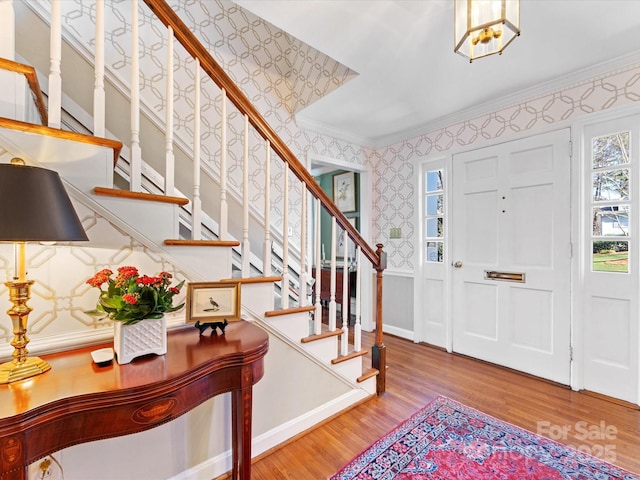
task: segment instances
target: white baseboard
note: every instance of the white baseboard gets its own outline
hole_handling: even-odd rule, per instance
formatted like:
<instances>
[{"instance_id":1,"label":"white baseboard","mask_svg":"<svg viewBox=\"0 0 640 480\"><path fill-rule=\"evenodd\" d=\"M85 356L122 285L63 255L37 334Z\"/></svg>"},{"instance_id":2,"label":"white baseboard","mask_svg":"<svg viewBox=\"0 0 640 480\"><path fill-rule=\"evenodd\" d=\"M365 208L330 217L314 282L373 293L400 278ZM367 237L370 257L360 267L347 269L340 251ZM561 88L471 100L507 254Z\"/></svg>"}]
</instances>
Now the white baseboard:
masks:
<instances>
[{"instance_id":1,"label":"white baseboard","mask_svg":"<svg viewBox=\"0 0 640 480\"><path fill-rule=\"evenodd\" d=\"M413 341L415 335L413 331L404 329L390 325L383 324L383 332L391 334L403 338Z\"/></svg>"},{"instance_id":2,"label":"white baseboard","mask_svg":"<svg viewBox=\"0 0 640 480\"><path fill-rule=\"evenodd\" d=\"M288 422L284 423L265 433L253 438L252 443L252 456L255 457L273 448L316 425L322 421L342 411L369 396L364 390L355 389L331 401ZM232 466L231 450L218 455L167 480L209 480L217 477L231 470Z\"/></svg>"}]
</instances>

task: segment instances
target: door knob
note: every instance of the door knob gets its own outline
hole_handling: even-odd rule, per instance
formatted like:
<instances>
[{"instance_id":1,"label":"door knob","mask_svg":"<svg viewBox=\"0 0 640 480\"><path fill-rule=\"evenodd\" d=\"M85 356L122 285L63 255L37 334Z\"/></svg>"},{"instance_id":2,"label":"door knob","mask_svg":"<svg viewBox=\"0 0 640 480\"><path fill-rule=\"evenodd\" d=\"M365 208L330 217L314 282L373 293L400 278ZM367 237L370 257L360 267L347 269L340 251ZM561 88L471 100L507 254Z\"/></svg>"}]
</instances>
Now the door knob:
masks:
<instances>
[{"instance_id":1,"label":"door knob","mask_svg":"<svg viewBox=\"0 0 640 480\"><path fill-rule=\"evenodd\" d=\"M461 268L463 264L462 263L461 261L457 261L454 263L452 263L452 266L455 268Z\"/></svg>"}]
</instances>

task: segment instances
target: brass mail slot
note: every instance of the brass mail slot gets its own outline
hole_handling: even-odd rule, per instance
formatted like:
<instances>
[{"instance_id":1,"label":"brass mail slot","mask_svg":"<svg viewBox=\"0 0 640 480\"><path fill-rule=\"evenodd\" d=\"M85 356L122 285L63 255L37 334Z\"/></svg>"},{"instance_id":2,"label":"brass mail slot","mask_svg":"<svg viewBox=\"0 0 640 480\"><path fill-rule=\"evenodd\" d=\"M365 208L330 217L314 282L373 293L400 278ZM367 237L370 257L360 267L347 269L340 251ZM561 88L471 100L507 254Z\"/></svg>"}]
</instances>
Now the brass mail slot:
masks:
<instances>
[{"instance_id":1,"label":"brass mail slot","mask_svg":"<svg viewBox=\"0 0 640 480\"><path fill-rule=\"evenodd\" d=\"M493 271L485 271L485 279L492 280L507 281L525 283L525 277L526 277L525 273L516 273Z\"/></svg>"}]
</instances>

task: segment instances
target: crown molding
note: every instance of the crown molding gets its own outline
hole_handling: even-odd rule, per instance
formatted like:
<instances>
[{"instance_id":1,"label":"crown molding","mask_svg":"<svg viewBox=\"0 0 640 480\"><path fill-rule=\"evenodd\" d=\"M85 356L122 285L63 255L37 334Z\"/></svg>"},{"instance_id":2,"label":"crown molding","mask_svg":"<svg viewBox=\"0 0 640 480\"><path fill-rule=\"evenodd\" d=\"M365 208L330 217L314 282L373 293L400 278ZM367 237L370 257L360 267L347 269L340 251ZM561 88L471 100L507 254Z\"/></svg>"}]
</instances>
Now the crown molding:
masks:
<instances>
[{"instance_id":1,"label":"crown molding","mask_svg":"<svg viewBox=\"0 0 640 480\"><path fill-rule=\"evenodd\" d=\"M640 52L634 52L573 72L502 97L498 99L482 103L467 109L461 110L420 125L391 134L374 138L362 137L299 116L295 118L301 127L342 140L354 143L364 148L377 149L405 141L474 118L534 99L541 96L549 94L554 91L565 89L636 67L640 64Z\"/></svg>"}]
</instances>

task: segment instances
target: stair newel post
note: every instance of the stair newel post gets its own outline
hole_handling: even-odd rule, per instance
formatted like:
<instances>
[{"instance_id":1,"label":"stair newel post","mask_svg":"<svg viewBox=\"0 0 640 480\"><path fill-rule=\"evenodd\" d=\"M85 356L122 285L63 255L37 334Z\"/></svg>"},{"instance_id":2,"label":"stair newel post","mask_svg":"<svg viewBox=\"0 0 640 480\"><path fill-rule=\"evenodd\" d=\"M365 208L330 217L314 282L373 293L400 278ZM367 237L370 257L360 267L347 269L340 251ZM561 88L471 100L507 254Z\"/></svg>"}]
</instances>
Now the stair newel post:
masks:
<instances>
[{"instance_id":1,"label":"stair newel post","mask_svg":"<svg viewBox=\"0 0 640 480\"><path fill-rule=\"evenodd\" d=\"M141 191L142 161L142 157L139 137L140 135L140 102L139 67L139 47L138 0L132 0L132 8L131 65L131 128L130 167L130 191Z\"/></svg>"},{"instance_id":2,"label":"stair newel post","mask_svg":"<svg viewBox=\"0 0 640 480\"><path fill-rule=\"evenodd\" d=\"M201 233L202 219L200 189L201 153L201 92L201 72L199 59L195 58L194 87L194 125L193 154L193 189L192 212L192 240L201 240Z\"/></svg>"},{"instance_id":3,"label":"stair newel post","mask_svg":"<svg viewBox=\"0 0 640 480\"><path fill-rule=\"evenodd\" d=\"M220 150L220 172L219 176L220 180L220 211L219 234L219 239L224 240L228 240L228 216L227 193L227 189L226 185L227 181L227 173L226 169L227 159L227 142L226 138L227 124L226 104L227 102L226 91L222 88L221 95L221 124L220 141L221 145Z\"/></svg>"},{"instance_id":4,"label":"stair newel post","mask_svg":"<svg viewBox=\"0 0 640 480\"><path fill-rule=\"evenodd\" d=\"M318 336L321 332L322 318L321 289L321 273L324 259L322 253L323 247L321 243L321 219L322 205L320 199L316 199L316 219L315 231L316 235L315 244L315 302L314 325L314 334Z\"/></svg>"},{"instance_id":5,"label":"stair newel post","mask_svg":"<svg viewBox=\"0 0 640 480\"><path fill-rule=\"evenodd\" d=\"M299 280L300 284L299 289L300 293L299 304L301 306L308 306L307 289L307 261L306 257L307 229L307 191L306 186L303 182L301 185L301 223L300 258L300 273Z\"/></svg>"},{"instance_id":6,"label":"stair newel post","mask_svg":"<svg viewBox=\"0 0 640 480\"><path fill-rule=\"evenodd\" d=\"M355 261L356 265L355 300L355 311L354 334L354 349L357 353L362 350L361 339L361 283L360 258L361 254L359 244L356 248L356 257Z\"/></svg>"},{"instance_id":7,"label":"stair newel post","mask_svg":"<svg viewBox=\"0 0 640 480\"><path fill-rule=\"evenodd\" d=\"M96 0L95 9L95 17L96 25L95 29L94 78L93 121L94 121L93 134L99 137L105 137L105 119L106 115L105 108L104 69L105 58L104 39L105 32L104 15L104 0Z\"/></svg>"},{"instance_id":8,"label":"stair newel post","mask_svg":"<svg viewBox=\"0 0 640 480\"><path fill-rule=\"evenodd\" d=\"M283 203L283 218L282 222L283 226L283 246L282 269L282 285L281 289L282 307L284 309L289 308L289 271L288 266L289 234L289 223L288 219L289 215L289 164L285 161L284 168Z\"/></svg>"},{"instance_id":9,"label":"stair newel post","mask_svg":"<svg viewBox=\"0 0 640 480\"><path fill-rule=\"evenodd\" d=\"M48 126L59 129L61 126L61 103L62 91L61 68L62 31L61 22L61 0L52 0L50 13L51 17L50 44L50 63L48 101Z\"/></svg>"},{"instance_id":10,"label":"stair newel post","mask_svg":"<svg viewBox=\"0 0 640 480\"><path fill-rule=\"evenodd\" d=\"M349 294L349 276L348 253L348 246L349 238L346 230L343 230L342 236L343 238L343 250L342 252L343 256L342 269L343 267L342 284L342 303L341 307L342 325L343 334L341 338L341 355L346 355L348 352L349 314L350 309L349 306L350 299Z\"/></svg>"},{"instance_id":11,"label":"stair newel post","mask_svg":"<svg viewBox=\"0 0 640 480\"><path fill-rule=\"evenodd\" d=\"M166 94L165 123L166 127L165 132L165 166L164 189L166 195L174 195L175 160L173 148L174 134L174 87L173 83L174 77L174 40L173 29L170 25L167 30L167 48L166 71Z\"/></svg>"},{"instance_id":12,"label":"stair newel post","mask_svg":"<svg viewBox=\"0 0 640 480\"><path fill-rule=\"evenodd\" d=\"M270 276L271 274L272 251L271 244L271 236L270 232L271 228L270 221L270 213L271 203L270 193L271 179L270 168L271 158L270 160L271 147L270 143L267 139L266 146L265 175L264 198L264 223L265 227L263 253L263 272L264 276Z\"/></svg>"},{"instance_id":13,"label":"stair newel post","mask_svg":"<svg viewBox=\"0 0 640 480\"><path fill-rule=\"evenodd\" d=\"M244 114L244 130L243 153L243 210L242 214L243 218L242 237L242 275L245 279L250 276L250 252L249 229L249 179L248 175L249 165L249 126L248 115Z\"/></svg>"},{"instance_id":14,"label":"stair newel post","mask_svg":"<svg viewBox=\"0 0 640 480\"><path fill-rule=\"evenodd\" d=\"M383 252L383 244L378 243L376 253L379 259L378 263L375 267L376 271L376 331L375 342L372 348L372 366L379 371L377 378L376 385L377 394L380 395L386 391L386 348L383 342L382 302L383 272L386 267L386 252Z\"/></svg>"},{"instance_id":15,"label":"stair newel post","mask_svg":"<svg viewBox=\"0 0 640 480\"><path fill-rule=\"evenodd\" d=\"M329 310L328 327L330 331L334 331L336 328L336 258L336 220L335 216L332 216L331 233L331 251L330 274L330 291Z\"/></svg>"}]
</instances>

